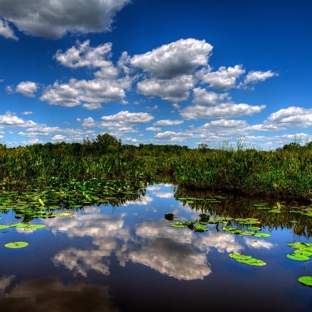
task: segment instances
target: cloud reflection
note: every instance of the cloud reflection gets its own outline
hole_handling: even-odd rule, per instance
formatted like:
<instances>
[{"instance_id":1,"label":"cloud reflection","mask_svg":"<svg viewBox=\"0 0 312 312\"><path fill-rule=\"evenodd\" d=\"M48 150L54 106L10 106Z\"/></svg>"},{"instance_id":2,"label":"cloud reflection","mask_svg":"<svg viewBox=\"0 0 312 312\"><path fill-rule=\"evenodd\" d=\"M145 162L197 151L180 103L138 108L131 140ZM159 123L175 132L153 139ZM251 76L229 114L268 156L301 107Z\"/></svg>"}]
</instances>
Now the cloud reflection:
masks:
<instances>
[{"instance_id":1,"label":"cloud reflection","mask_svg":"<svg viewBox=\"0 0 312 312\"><path fill-rule=\"evenodd\" d=\"M49 278L45 279L24 282L15 286L15 287L0 300L0 311L7 311L39 312L43 311L48 312L66 312L77 311L81 312L98 311L118 312L119 310L112 305L108 292L108 289L100 286L83 284L73 285L64 285L56 278Z\"/></svg>"}]
</instances>

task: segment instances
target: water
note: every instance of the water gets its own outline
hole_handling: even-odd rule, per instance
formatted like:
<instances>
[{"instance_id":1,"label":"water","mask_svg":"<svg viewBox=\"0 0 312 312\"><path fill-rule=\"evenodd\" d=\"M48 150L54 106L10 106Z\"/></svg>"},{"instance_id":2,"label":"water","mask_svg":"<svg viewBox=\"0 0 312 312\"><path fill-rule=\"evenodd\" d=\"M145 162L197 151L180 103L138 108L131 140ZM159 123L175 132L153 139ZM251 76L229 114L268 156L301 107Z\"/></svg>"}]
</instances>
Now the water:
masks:
<instances>
[{"instance_id":1,"label":"water","mask_svg":"<svg viewBox=\"0 0 312 312\"><path fill-rule=\"evenodd\" d=\"M145 196L138 200L115 207L109 206L85 207L70 217L59 217L51 219L36 219L30 223L46 224L46 228L28 232L14 228L0 230L0 311L7 311L152 311L197 311L234 309L241 311L311 311L312 301L312 288L301 285L297 280L302 275L312 275L312 261L300 262L287 259L286 254L294 252L287 244L297 241L312 242L308 236L295 234L293 226L277 225L281 214L271 217L271 224L265 221L261 232L270 233L271 238L259 238L232 234L222 231L222 225L208 225L209 231L203 233L191 231L189 228L177 229L170 225L171 221L164 219L165 213L172 212L178 217L173 221L196 220L202 211L191 208L188 204L184 205L173 197L173 187L169 185L153 185L148 188ZM229 257L234 251L266 261L267 266L255 267L239 263ZM0 224L12 224L20 221L15 219L13 211L1 214ZM10 249L3 247L7 242L24 241L29 243L28 247L20 249ZM225 211L228 207L222 202L215 204L216 210L210 213L217 217L216 211ZM306 227L304 231L309 232L312 228Z\"/></svg>"}]
</instances>

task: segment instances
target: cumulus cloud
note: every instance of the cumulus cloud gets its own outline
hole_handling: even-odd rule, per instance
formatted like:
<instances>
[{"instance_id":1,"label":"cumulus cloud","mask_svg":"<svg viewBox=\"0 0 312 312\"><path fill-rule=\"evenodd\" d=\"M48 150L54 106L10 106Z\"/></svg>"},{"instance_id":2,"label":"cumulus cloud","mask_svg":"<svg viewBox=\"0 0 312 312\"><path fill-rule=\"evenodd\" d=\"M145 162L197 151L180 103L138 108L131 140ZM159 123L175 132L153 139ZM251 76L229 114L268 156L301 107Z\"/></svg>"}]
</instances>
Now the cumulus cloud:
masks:
<instances>
[{"instance_id":1,"label":"cumulus cloud","mask_svg":"<svg viewBox=\"0 0 312 312\"><path fill-rule=\"evenodd\" d=\"M9 27L8 21L4 20L0 18L0 36L5 36L3 37L12 39L16 40L19 40L17 36L14 35L14 32L10 26Z\"/></svg>"},{"instance_id":2,"label":"cumulus cloud","mask_svg":"<svg viewBox=\"0 0 312 312\"><path fill-rule=\"evenodd\" d=\"M161 131L161 128L159 127L147 127L146 130L149 131L155 131L156 132Z\"/></svg>"},{"instance_id":3,"label":"cumulus cloud","mask_svg":"<svg viewBox=\"0 0 312 312\"><path fill-rule=\"evenodd\" d=\"M29 81L24 81L26 82L21 82L17 85L16 90L16 92L21 93L26 96L29 97L35 97L35 94L34 94L37 90L38 89L38 85L36 83Z\"/></svg>"},{"instance_id":4,"label":"cumulus cloud","mask_svg":"<svg viewBox=\"0 0 312 312\"><path fill-rule=\"evenodd\" d=\"M159 96L161 99L173 102L179 102L188 99L190 92L194 85L194 80L192 75L185 75L177 77L170 79L161 79L153 78L144 80L137 83L137 93L152 97L155 96Z\"/></svg>"},{"instance_id":5,"label":"cumulus cloud","mask_svg":"<svg viewBox=\"0 0 312 312\"><path fill-rule=\"evenodd\" d=\"M239 87L243 87L249 84L255 84L259 82L262 82L268 79L269 78L276 76L278 76L278 73L275 73L270 70L268 71L249 71L243 83L240 84Z\"/></svg>"},{"instance_id":6,"label":"cumulus cloud","mask_svg":"<svg viewBox=\"0 0 312 312\"><path fill-rule=\"evenodd\" d=\"M115 115L103 116L100 118L103 120L102 125L106 126L111 125L119 126L130 125L142 124L147 123L153 119L154 119L154 117L148 113L141 113L143 112L137 113L131 113L128 111L121 111Z\"/></svg>"},{"instance_id":7,"label":"cumulus cloud","mask_svg":"<svg viewBox=\"0 0 312 312\"><path fill-rule=\"evenodd\" d=\"M53 141L61 141L65 139L66 137L62 135L56 135L50 139Z\"/></svg>"},{"instance_id":8,"label":"cumulus cloud","mask_svg":"<svg viewBox=\"0 0 312 312\"><path fill-rule=\"evenodd\" d=\"M181 120L160 120L154 123L153 124L153 125L162 126L166 126L179 125L183 123L185 121Z\"/></svg>"},{"instance_id":9,"label":"cumulus cloud","mask_svg":"<svg viewBox=\"0 0 312 312\"><path fill-rule=\"evenodd\" d=\"M210 54L213 48L210 44L206 43L205 40L198 40L191 38L187 39L183 39L167 44L141 55L136 55L131 58L130 62L132 66L140 68L144 71L149 73L154 77L160 79L170 79L178 76L190 74L198 67L206 65Z\"/></svg>"},{"instance_id":10,"label":"cumulus cloud","mask_svg":"<svg viewBox=\"0 0 312 312\"><path fill-rule=\"evenodd\" d=\"M31 127L36 125L36 123L31 120L25 120L16 116L16 115L10 112L6 112L4 115L0 115L0 126L13 127L20 128Z\"/></svg>"},{"instance_id":11,"label":"cumulus cloud","mask_svg":"<svg viewBox=\"0 0 312 312\"><path fill-rule=\"evenodd\" d=\"M81 43L79 41L75 42L77 47L72 47L65 52L63 54L61 50L58 50L54 57L61 65L72 68L85 67L95 68L98 67L108 68L113 67L112 62L108 60L111 56L112 43L107 43L100 45L95 48L90 47L90 40L86 40L85 42Z\"/></svg>"},{"instance_id":12,"label":"cumulus cloud","mask_svg":"<svg viewBox=\"0 0 312 312\"><path fill-rule=\"evenodd\" d=\"M81 106L89 110L97 110L102 108L101 104L97 103L86 103Z\"/></svg>"},{"instance_id":13,"label":"cumulus cloud","mask_svg":"<svg viewBox=\"0 0 312 312\"><path fill-rule=\"evenodd\" d=\"M250 126L250 130L261 131L271 131L284 130L292 128L307 128L312 126L312 109L303 108L301 107L292 106L287 108L279 110L269 115L269 117L261 124Z\"/></svg>"},{"instance_id":14,"label":"cumulus cloud","mask_svg":"<svg viewBox=\"0 0 312 312\"><path fill-rule=\"evenodd\" d=\"M241 75L245 73L245 71L242 67L242 65L235 65L237 66L227 68L223 66L222 66L217 70L219 71L212 72L210 67L207 67L202 69L196 73L196 78L200 79L203 83L209 83L209 86L215 89L226 89L224 90L230 89L235 87L237 78L241 76Z\"/></svg>"},{"instance_id":15,"label":"cumulus cloud","mask_svg":"<svg viewBox=\"0 0 312 312\"><path fill-rule=\"evenodd\" d=\"M80 105L84 102L95 104L96 103L115 101L122 100L125 96L125 90L131 87L131 79L126 77L115 80L107 79L81 80L71 79L68 84L60 84L57 80L52 86L46 88L40 98L41 101L46 101L52 105L59 105L68 107L72 107ZM86 108L91 108L88 105Z\"/></svg>"},{"instance_id":16,"label":"cumulus cloud","mask_svg":"<svg viewBox=\"0 0 312 312\"><path fill-rule=\"evenodd\" d=\"M85 33L110 31L115 15L126 5L131 2L128 0L116 0L112 1L106 0L81 0L78 2L75 0L63 0L53 1L39 0L35 1L31 0L23 0L22 2L18 0L2 0L0 3L0 15L6 20L14 24L19 30L31 35L52 38L59 38L63 36L68 32L77 33Z\"/></svg>"},{"instance_id":17,"label":"cumulus cloud","mask_svg":"<svg viewBox=\"0 0 312 312\"><path fill-rule=\"evenodd\" d=\"M265 107L265 105L253 106L243 103L238 104L234 103L228 95L228 93L220 94L213 92L208 92L204 89L200 88L195 88L193 91L193 105L188 106L180 110L180 115L186 119L218 118L222 118L239 117L245 115L250 115L261 112Z\"/></svg>"}]
</instances>

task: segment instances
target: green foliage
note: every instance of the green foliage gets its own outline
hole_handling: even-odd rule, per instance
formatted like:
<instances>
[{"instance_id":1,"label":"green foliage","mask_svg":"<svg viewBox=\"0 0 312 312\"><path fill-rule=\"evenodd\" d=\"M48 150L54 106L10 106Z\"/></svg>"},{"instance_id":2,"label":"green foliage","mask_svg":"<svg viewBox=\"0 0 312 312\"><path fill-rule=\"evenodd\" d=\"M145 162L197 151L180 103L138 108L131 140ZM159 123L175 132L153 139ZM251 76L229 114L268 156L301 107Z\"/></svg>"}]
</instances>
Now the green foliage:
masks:
<instances>
[{"instance_id":1,"label":"green foliage","mask_svg":"<svg viewBox=\"0 0 312 312\"><path fill-rule=\"evenodd\" d=\"M121 141L107 133L100 134L93 140L87 139L80 143L57 143L35 144L30 146L13 148L0 147L0 181L2 187L19 189L36 187L40 179L42 187L52 177L64 178L84 181L94 178L103 178L109 180L145 181L150 182L168 182L182 187L198 189L223 190L239 193L256 194L254 193L303 198L310 198L312 187L312 143L302 146L298 143L293 143L275 151L258 151L254 149L244 149L244 142L239 140L237 150L231 147L228 142L224 142L221 149L210 149L204 144L199 144L198 148L191 149L186 146L142 144L138 146L121 144Z\"/></svg>"}]
</instances>

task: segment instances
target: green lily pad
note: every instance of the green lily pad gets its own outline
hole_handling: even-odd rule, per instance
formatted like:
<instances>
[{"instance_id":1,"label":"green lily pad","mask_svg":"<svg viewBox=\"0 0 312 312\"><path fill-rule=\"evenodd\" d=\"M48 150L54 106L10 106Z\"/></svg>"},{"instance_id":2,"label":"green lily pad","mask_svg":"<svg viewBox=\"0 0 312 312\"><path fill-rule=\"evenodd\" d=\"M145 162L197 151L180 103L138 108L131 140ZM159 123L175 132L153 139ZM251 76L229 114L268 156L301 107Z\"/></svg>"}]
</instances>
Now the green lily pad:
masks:
<instances>
[{"instance_id":1,"label":"green lily pad","mask_svg":"<svg viewBox=\"0 0 312 312\"><path fill-rule=\"evenodd\" d=\"M73 213L66 212L63 212L55 214L55 216L60 217L68 217L73 215Z\"/></svg>"},{"instance_id":2,"label":"green lily pad","mask_svg":"<svg viewBox=\"0 0 312 312\"><path fill-rule=\"evenodd\" d=\"M249 227L248 230L251 231L257 231L262 229L259 227Z\"/></svg>"},{"instance_id":3,"label":"green lily pad","mask_svg":"<svg viewBox=\"0 0 312 312\"><path fill-rule=\"evenodd\" d=\"M287 258L292 259L290 260L303 261L308 261L311 259L308 257L303 255L297 254L287 254Z\"/></svg>"},{"instance_id":4,"label":"green lily pad","mask_svg":"<svg viewBox=\"0 0 312 312\"><path fill-rule=\"evenodd\" d=\"M0 231L2 229L6 229L10 227L11 226L5 225L0 225Z\"/></svg>"},{"instance_id":5,"label":"green lily pad","mask_svg":"<svg viewBox=\"0 0 312 312\"><path fill-rule=\"evenodd\" d=\"M175 222L171 223L171 226L175 228L183 228L187 227L187 223L185 222Z\"/></svg>"},{"instance_id":6,"label":"green lily pad","mask_svg":"<svg viewBox=\"0 0 312 312\"><path fill-rule=\"evenodd\" d=\"M256 237L262 237L267 238L271 236L270 234L266 233L257 233L253 235Z\"/></svg>"},{"instance_id":7,"label":"green lily pad","mask_svg":"<svg viewBox=\"0 0 312 312\"><path fill-rule=\"evenodd\" d=\"M19 248L23 248L28 246L28 243L26 242L11 242L4 245L7 248L12 248L14 249Z\"/></svg>"},{"instance_id":8,"label":"green lily pad","mask_svg":"<svg viewBox=\"0 0 312 312\"><path fill-rule=\"evenodd\" d=\"M298 278L298 281L302 284L306 286L312 287L312 276L302 276Z\"/></svg>"},{"instance_id":9,"label":"green lily pad","mask_svg":"<svg viewBox=\"0 0 312 312\"><path fill-rule=\"evenodd\" d=\"M311 250L303 249L298 249L296 250L295 250L293 254L297 254L302 255L309 257L310 257L312 256L312 252Z\"/></svg>"},{"instance_id":10,"label":"green lily pad","mask_svg":"<svg viewBox=\"0 0 312 312\"><path fill-rule=\"evenodd\" d=\"M263 261L258 259L253 258L251 259L237 259L237 262L250 265L255 266L265 266L266 264L267 263Z\"/></svg>"},{"instance_id":11,"label":"green lily pad","mask_svg":"<svg viewBox=\"0 0 312 312\"><path fill-rule=\"evenodd\" d=\"M237 262L254 266L264 266L267 264L263 261L258 259L253 258L252 256L248 256L242 255L238 253L231 253L233 254L229 254L229 258L230 257L236 260Z\"/></svg>"},{"instance_id":12,"label":"green lily pad","mask_svg":"<svg viewBox=\"0 0 312 312\"><path fill-rule=\"evenodd\" d=\"M43 228L47 227L46 226L42 224L38 224L34 225L30 225L24 228L25 230L26 231L35 230Z\"/></svg>"},{"instance_id":13,"label":"green lily pad","mask_svg":"<svg viewBox=\"0 0 312 312\"><path fill-rule=\"evenodd\" d=\"M292 248L296 248L294 249L300 248L304 248L308 247L308 245L304 243L300 242L295 242L297 243L291 243L286 246L288 246Z\"/></svg>"}]
</instances>

